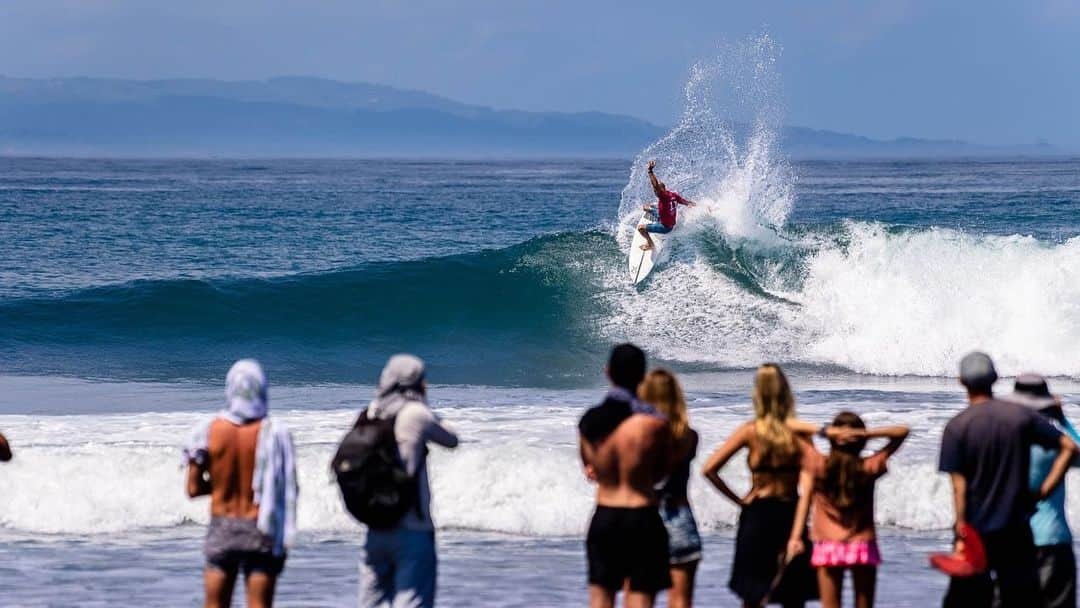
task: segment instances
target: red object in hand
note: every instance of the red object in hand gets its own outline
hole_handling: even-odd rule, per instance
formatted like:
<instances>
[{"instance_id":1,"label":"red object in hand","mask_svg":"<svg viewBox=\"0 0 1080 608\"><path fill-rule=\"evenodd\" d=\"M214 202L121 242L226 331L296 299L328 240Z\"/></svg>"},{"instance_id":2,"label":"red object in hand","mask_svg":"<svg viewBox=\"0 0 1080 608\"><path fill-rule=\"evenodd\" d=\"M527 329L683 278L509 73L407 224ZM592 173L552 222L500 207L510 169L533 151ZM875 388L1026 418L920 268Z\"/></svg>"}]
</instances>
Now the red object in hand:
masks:
<instances>
[{"instance_id":1,"label":"red object in hand","mask_svg":"<svg viewBox=\"0 0 1080 608\"><path fill-rule=\"evenodd\" d=\"M977 531L966 522L959 525L958 537L961 542L960 548L952 554L944 554L940 553L932 554L929 559L931 566L953 577L966 577L984 573L987 568L987 558L984 545Z\"/></svg>"}]
</instances>

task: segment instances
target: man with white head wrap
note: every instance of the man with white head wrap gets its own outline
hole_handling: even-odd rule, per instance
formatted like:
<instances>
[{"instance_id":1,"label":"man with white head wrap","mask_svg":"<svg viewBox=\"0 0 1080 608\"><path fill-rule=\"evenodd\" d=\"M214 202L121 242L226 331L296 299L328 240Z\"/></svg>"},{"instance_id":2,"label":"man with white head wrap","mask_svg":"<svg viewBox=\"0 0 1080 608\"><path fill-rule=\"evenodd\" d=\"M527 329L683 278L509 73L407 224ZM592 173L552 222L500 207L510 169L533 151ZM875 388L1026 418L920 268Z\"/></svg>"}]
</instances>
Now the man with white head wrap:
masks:
<instances>
[{"instance_id":1,"label":"man with white head wrap","mask_svg":"<svg viewBox=\"0 0 1080 608\"><path fill-rule=\"evenodd\" d=\"M375 397L367 409L368 418L380 420L394 418L394 433L400 458L407 473L416 479L418 503L394 528L382 530L369 529L360 566L360 607L426 608L434 605L436 581L436 559L433 522L430 511L430 492L426 459L428 441L449 448L457 447L458 437L440 423L439 419L426 403L425 364L416 356L400 354L391 357L382 372Z\"/></svg>"},{"instance_id":2,"label":"man with white head wrap","mask_svg":"<svg viewBox=\"0 0 1080 608\"><path fill-rule=\"evenodd\" d=\"M236 362L229 371L226 381L226 409L200 427L184 453L188 463L187 492L192 497L210 494L211 518L205 545L206 563L205 575L206 606L229 606L238 572L242 570L246 578L248 607L271 606L277 577L283 569L287 551L295 534L297 483L293 442L288 428L268 415L267 378L257 361L245 359Z\"/></svg>"}]
</instances>

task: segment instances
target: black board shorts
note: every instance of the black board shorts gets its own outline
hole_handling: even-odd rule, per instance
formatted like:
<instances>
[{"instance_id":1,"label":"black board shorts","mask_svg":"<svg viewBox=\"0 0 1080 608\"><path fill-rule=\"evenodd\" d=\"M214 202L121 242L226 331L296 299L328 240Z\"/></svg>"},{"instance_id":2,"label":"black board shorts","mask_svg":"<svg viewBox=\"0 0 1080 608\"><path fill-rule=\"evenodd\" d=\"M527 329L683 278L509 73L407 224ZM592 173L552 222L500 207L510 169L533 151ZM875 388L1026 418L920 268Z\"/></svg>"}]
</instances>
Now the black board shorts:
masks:
<instances>
[{"instance_id":1,"label":"black board shorts","mask_svg":"<svg viewBox=\"0 0 1080 608\"><path fill-rule=\"evenodd\" d=\"M668 534L656 506L629 508L598 506L593 516L588 532L586 544L590 585L598 585L610 591L619 591L628 579L630 590L653 594L670 587Z\"/></svg>"}]
</instances>

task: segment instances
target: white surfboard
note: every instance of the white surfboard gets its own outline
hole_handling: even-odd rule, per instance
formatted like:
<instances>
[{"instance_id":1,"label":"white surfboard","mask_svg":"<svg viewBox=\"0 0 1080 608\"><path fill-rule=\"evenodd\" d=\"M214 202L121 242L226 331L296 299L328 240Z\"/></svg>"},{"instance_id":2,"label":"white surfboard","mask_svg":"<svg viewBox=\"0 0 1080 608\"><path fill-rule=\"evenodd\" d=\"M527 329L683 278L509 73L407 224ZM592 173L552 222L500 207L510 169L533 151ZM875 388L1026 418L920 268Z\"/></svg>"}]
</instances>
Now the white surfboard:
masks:
<instances>
[{"instance_id":1,"label":"white surfboard","mask_svg":"<svg viewBox=\"0 0 1080 608\"><path fill-rule=\"evenodd\" d=\"M635 226L628 257L628 264L631 281L635 284L642 282L652 271L655 264L659 262L665 243L666 235L650 233L654 245L652 249L645 251L641 250L642 245L646 244L646 240L637 229L637 226L643 225L653 221L648 213L643 213L641 218Z\"/></svg>"}]
</instances>

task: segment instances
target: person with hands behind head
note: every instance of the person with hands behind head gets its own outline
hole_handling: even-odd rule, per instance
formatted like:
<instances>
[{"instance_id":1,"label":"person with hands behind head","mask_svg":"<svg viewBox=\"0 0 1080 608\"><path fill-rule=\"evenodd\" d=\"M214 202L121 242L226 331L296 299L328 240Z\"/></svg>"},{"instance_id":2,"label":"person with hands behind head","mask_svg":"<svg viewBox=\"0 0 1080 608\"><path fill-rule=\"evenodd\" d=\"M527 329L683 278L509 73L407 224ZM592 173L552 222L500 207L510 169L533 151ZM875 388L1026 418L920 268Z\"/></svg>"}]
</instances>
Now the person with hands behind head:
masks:
<instances>
[{"instance_id":1,"label":"person with hands behind head","mask_svg":"<svg viewBox=\"0 0 1080 608\"><path fill-rule=\"evenodd\" d=\"M811 491L801 497L797 519L805 521L812 493L813 514L811 525L811 537L814 541L810 564L817 569L822 608L839 608L841 604L843 578L846 571L852 570L856 608L871 608L874 602L877 566L882 562L876 540L874 517L874 491L876 481L887 472L887 459L898 450L910 432L907 426L893 426L868 429L860 417L852 412L840 412L830 427L850 432L834 434L827 458L810 445L804 457L804 475L809 477ZM869 439L884 438L889 442L866 459L861 455Z\"/></svg>"},{"instance_id":2,"label":"person with hands behind head","mask_svg":"<svg viewBox=\"0 0 1080 608\"><path fill-rule=\"evenodd\" d=\"M654 220L650 223L638 225L638 232L646 239L646 244L641 246L641 250L648 251L655 246L649 233L662 234L670 233L675 227L677 220L677 206L680 204L692 207L697 205L694 202L684 198L677 192L668 190L665 184L656 177L654 170L656 164L655 160L650 160L647 167L648 175L654 192L657 197L657 203L642 206L643 210Z\"/></svg>"},{"instance_id":3,"label":"person with hands behind head","mask_svg":"<svg viewBox=\"0 0 1080 608\"><path fill-rule=\"evenodd\" d=\"M726 497L740 507L736 545L729 586L746 607L759 606L766 602L792 606L803 606L807 600L818 598L816 580L803 546L805 535L805 509L797 509L801 494L809 495L810 480L802 474L802 462L806 439L787 424L795 415L794 395L780 366L768 362L757 369L752 396L754 419L741 425L708 459L703 469L704 476ZM745 448L751 476L751 488L744 497L735 493L720 475L720 471L734 455ZM801 510L804 519L798 522L797 515Z\"/></svg>"}]
</instances>

